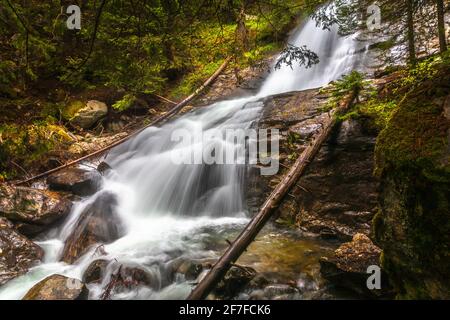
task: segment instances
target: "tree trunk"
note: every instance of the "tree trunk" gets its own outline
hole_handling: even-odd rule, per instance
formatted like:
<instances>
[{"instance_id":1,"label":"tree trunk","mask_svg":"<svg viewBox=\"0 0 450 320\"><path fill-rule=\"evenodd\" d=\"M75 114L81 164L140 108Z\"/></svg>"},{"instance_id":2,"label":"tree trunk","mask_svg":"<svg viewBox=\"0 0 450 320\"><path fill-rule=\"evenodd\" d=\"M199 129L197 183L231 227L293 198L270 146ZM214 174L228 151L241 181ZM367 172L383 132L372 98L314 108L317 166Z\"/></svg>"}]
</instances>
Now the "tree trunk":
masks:
<instances>
[{"instance_id":1,"label":"tree trunk","mask_svg":"<svg viewBox=\"0 0 450 320\"><path fill-rule=\"evenodd\" d=\"M416 63L416 54L415 45L414 24L414 0L407 0L407 36L408 42L409 62L413 65L417 64Z\"/></svg>"},{"instance_id":2,"label":"tree trunk","mask_svg":"<svg viewBox=\"0 0 450 320\"><path fill-rule=\"evenodd\" d=\"M436 0L437 9L438 21L438 32L439 36L440 52L443 53L447 50L447 45L445 27L445 21L444 4L443 0Z\"/></svg>"}]
</instances>

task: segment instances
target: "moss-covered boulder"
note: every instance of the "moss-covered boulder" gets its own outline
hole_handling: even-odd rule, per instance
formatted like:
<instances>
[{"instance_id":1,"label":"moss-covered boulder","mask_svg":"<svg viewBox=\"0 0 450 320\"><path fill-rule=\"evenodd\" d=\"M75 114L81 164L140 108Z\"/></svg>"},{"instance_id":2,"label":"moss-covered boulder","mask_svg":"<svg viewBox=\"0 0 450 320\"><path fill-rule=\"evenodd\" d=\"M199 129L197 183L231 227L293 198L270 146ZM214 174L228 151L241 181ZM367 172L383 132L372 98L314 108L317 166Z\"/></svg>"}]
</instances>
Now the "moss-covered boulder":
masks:
<instances>
[{"instance_id":1,"label":"moss-covered boulder","mask_svg":"<svg viewBox=\"0 0 450 320\"><path fill-rule=\"evenodd\" d=\"M106 104L102 102L94 100L91 100L86 103L79 101L73 101L66 106L63 110L62 114L64 119L70 123L71 125L85 129L88 129L95 125L99 120L106 116L108 112L108 108Z\"/></svg>"},{"instance_id":2,"label":"moss-covered boulder","mask_svg":"<svg viewBox=\"0 0 450 320\"><path fill-rule=\"evenodd\" d=\"M448 70L441 78L431 83L425 83L402 101L378 139L376 150L376 173L381 177L380 210L374 219L374 233L377 243L383 248L382 264L396 289L399 298L416 299L450 299L450 278L448 274L450 267L450 120L445 117L445 107L450 91L450 76Z\"/></svg>"}]
</instances>

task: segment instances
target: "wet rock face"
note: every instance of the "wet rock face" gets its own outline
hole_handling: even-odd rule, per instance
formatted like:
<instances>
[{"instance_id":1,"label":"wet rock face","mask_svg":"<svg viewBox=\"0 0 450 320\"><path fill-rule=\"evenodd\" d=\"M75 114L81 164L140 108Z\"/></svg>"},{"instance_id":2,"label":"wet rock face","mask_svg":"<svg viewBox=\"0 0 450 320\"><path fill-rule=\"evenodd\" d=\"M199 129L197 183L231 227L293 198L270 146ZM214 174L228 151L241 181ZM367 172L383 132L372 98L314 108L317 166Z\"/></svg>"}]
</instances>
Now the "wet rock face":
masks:
<instances>
[{"instance_id":1,"label":"wet rock face","mask_svg":"<svg viewBox=\"0 0 450 320\"><path fill-rule=\"evenodd\" d=\"M67 216L70 212L73 203L65 197L57 193L48 191L22 187L13 187L5 185L0 185L0 215L19 225L20 223L20 231L27 235L33 235L42 231L52 224Z\"/></svg>"},{"instance_id":2,"label":"wet rock face","mask_svg":"<svg viewBox=\"0 0 450 320\"><path fill-rule=\"evenodd\" d=\"M83 300L87 299L89 293L85 285L80 281L76 279L69 278L61 275L52 275L43 280L30 289L23 299L24 300Z\"/></svg>"},{"instance_id":3,"label":"wet rock face","mask_svg":"<svg viewBox=\"0 0 450 320\"><path fill-rule=\"evenodd\" d=\"M109 265L110 261L102 259L99 259L92 262L85 271L83 275L83 282L87 284L96 283L100 283L105 275L107 266Z\"/></svg>"},{"instance_id":4,"label":"wet rock face","mask_svg":"<svg viewBox=\"0 0 450 320\"><path fill-rule=\"evenodd\" d=\"M251 212L256 212L263 203L266 198L280 181L280 177L286 173L288 169L293 163L298 153L303 151L304 149L321 130L323 121L327 115L322 112L328 96L320 93L318 89L312 89L299 92L287 93L268 97L263 99L264 106L262 114L258 124L259 129L280 129L280 153L279 158L281 165L278 175L265 177L262 177L258 168L251 168L248 173L247 201ZM288 201L284 201L280 206L286 208L278 212L284 212L285 217L290 216L294 218L299 208Z\"/></svg>"},{"instance_id":5,"label":"wet rock face","mask_svg":"<svg viewBox=\"0 0 450 320\"><path fill-rule=\"evenodd\" d=\"M99 195L94 202L85 209L80 215L71 234L66 241L62 256L62 261L72 264L85 253L88 251L91 246L111 243L120 237L122 228L120 219L115 211L117 200L113 194L105 192Z\"/></svg>"},{"instance_id":6,"label":"wet rock face","mask_svg":"<svg viewBox=\"0 0 450 320\"><path fill-rule=\"evenodd\" d=\"M219 283L216 288L213 292L214 295L223 299L231 299L237 295L240 291L242 289L255 277L257 273L253 268L241 266L232 266L230 269Z\"/></svg>"},{"instance_id":7,"label":"wet rock face","mask_svg":"<svg viewBox=\"0 0 450 320\"><path fill-rule=\"evenodd\" d=\"M174 273L183 275L186 280L193 280L197 279L197 278L203 270L203 265L200 263L196 261L188 260L180 260L173 264L172 268Z\"/></svg>"},{"instance_id":8,"label":"wet rock face","mask_svg":"<svg viewBox=\"0 0 450 320\"><path fill-rule=\"evenodd\" d=\"M447 182L432 182L415 168L409 170L392 172L386 175L383 179L380 196L380 203L381 209L374 220L374 225L376 241L383 249L383 266L388 274L400 298L405 299L450 299L450 279L448 275L450 268L449 246L450 242L450 185L447 175ZM444 173L438 178L445 178Z\"/></svg>"},{"instance_id":9,"label":"wet rock face","mask_svg":"<svg viewBox=\"0 0 450 320\"><path fill-rule=\"evenodd\" d=\"M56 191L63 191L70 192L76 195L83 196L88 196L94 194L98 190L101 180L101 176L99 172L95 170L87 170L79 168L66 168L49 176L47 179L47 183L50 189Z\"/></svg>"},{"instance_id":10,"label":"wet rock face","mask_svg":"<svg viewBox=\"0 0 450 320\"><path fill-rule=\"evenodd\" d=\"M265 98L264 101L264 110L258 125L263 128L277 128L284 131L300 129L304 129L307 124L314 124L320 127L322 111L328 96L320 93L318 89L312 89L299 92L290 93L286 93ZM307 135L303 135L303 139L308 138ZM311 130L313 134L315 130Z\"/></svg>"},{"instance_id":11,"label":"wet rock face","mask_svg":"<svg viewBox=\"0 0 450 320\"><path fill-rule=\"evenodd\" d=\"M377 180L373 175L374 163L373 159L375 142L375 136L365 129L364 124L353 120L344 121L337 129L335 133L322 148L301 179L300 184L304 189L299 191L298 204L300 210L296 217L297 223L301 228L320 234L326 238L335 238L348 242L358 231L368 235L370 231L371 221L377 210L377 191L379 184Z\"/></svg>"},{"instance_id":12,"label":"wet rock face","mask_svg":"<svg viewBox=\"0 0 450 320\"><path fill-rule=\"evenodd\" d=\"M261 68L255 68L249 67L238 71L238 75L232 68L229 68L222 73L209 87L207 93L202 95L196 100L196 104L203 105L208 105L221 100L232 97L237 96L247 95L252 92L256 93L268 73L269 67L272 63L273 58L269 58L261 62Z\"/></svg>"},{"instance_id":13,"label":"wet rock face","mask_svg":"<svg viewBox=\"0 0 450 320\"><path fill-rule=\"evenodd\" d=\"M336 239L349 242L358 231L369 235L371 220L376 212L379 181L373 177L374 163L373 159L376 135L364 121L348 120L338 124L331 136L321 148L318 154L308 167L305 173L281 203L276 216L285 222L296 225L305 231L316 233L327 239ZM251 206L257 209L265 198L280 181L280 177L286 173L297 157L315 138L322 129L324 121L329 115L324 111L329 95L316 89L299 92L289 93L266 98L264 104L264 110L259 124L259 128L280 128L281 139L280 144L280 171L277 176L263 178L253 175L250 180L249 195Z\"/></svg>"},{"instance_id":14,"label":"wet rock face","mask_svg":"<svg viewBox=\"0 0 450 320\"><path fill-rule=\"evenodd\" d=\"M344 288L369 297L375 297L389 293L390 287L387 281L387 277L383 274L380 276L382 281L380 290L369 290L367 286L367 280L371 274L367 273L369 266L380 266L380 261L381 249L374 245L372 241L364 234L356 234L351 242L345 243L338 248L331 257L321 259L320 264L323 277L338 287Z\"/></svg>"},{"instance_id":15,"label":"wet rock face","mask_svg":"<svg viewBox=\"0 0 450 320\"><path fill-rule=\"evenodd\" d=\"M0 286L10 280L27 272L29 268L40 262L43 256L43 250L37 245L15 231L13 224L4 218L0 218Z\"/></svg>"}]
</instances>

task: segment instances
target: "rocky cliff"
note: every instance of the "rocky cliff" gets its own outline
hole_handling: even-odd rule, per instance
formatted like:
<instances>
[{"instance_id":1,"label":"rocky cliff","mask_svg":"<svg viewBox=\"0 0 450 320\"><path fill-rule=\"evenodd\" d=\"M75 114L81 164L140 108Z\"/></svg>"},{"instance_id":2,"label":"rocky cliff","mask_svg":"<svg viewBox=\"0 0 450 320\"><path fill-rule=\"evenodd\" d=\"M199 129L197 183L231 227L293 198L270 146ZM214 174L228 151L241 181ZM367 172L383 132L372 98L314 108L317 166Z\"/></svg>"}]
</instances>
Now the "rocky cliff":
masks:
<instances>
[{"instance_id":1,"label":"rocky cliff","mask_svg":"<svg viewBox=\"0 0 450 320\"><path fill-rule=\"evenodd\" d=\"M450 299L450 279L448 275L450 268L450 115L450 73L447 67L440 71L433 82L424 82L404 99L379 137L377 143L376 152L377 174L381 177L380 210L374 221L374 231L377 242L383 249L382 263L396 288L399 298L430 299Z\"/></svg>"}]
</instances>

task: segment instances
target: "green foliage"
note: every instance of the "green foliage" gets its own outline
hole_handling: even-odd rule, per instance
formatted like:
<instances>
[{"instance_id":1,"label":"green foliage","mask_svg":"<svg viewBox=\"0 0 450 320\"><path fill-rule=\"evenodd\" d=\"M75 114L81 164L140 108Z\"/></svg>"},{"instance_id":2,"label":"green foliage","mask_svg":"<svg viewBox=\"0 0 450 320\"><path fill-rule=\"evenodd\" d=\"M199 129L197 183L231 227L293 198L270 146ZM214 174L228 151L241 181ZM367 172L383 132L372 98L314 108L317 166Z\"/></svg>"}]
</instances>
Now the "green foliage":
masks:
<instances>
[{"instance_id":1,"label":"green foliage","mask_svg":"<svg viewBox=\"0 0 450 320\"><path fill-rule=\"evenodd\" d=\"M328 102L324 108L326 110L330 110L336 108L343 98L352 93L356 94L358 96L361 91L367 86L368 82L364 78L364 74L357 71L352 71L351 73L343 76L338 80L334 82L329 90L331 94L331 97Z\"/></svg>"},{"instance_id":2,"label":"green foliage","mask_svg":"<svg viewBox=\"0 0 450 320\"><path fill-rule=\"evenodd\" d=\"M396 88L395 87L394 92L400 92L408 90L413 90L426 81L434 78L438 72L441 65L448 59L448 55L446 56L435 56L427 59L408 69L404 69L401 73L400 78L395 84Z\"/></svg>"},{"instance_id":3,"label":"green foliage","mask_svg":"<svg viewBox=\"0 0 450 320\"><path fill-rule=\"evenodd\" d=\"M28 167L34 165L44 164L51 152L59 147L66 145L72 141L72 139L64 127L57 125L54 119L50 117L45 121L39 121L29 125L4 125L0 126L0 137L2 141L0 145L0 178L9 179L13 178L19 174L24 174L20 170L19 166L24 167Z\"/></svg>"},{"instance_id":4,"label":"green foliage","mask_svg":"<svg viewBox=\"0 0 450 320\"><path fill-rule=\"evenodd\" d=\"M384 129L387 125L392 115L394 110L396 109L397 105L396 101L381 101L377 99L372 99L367 102L358 106L358 110L360 115L366 116L374 120L374 123L377 129L380 130Z\"/></svg>"},{"instance_id":5,"label":"green foliage","mask_svg":"<svg viewBox=\"0 0 450 320\"><path fill-rule=\"evenodd\" d=\"M131 94L128 94L123 97L123 98L112 105L113 109L117 110L118 111L124 111L132 107L136 100L136 98L135 96Z\"/></svg>"},{"instance_id":6,"label":"green foliage","mask_svg":"<svg viewBox=\"0 0 450 320\"><path fill-rule=\"evenodd\" d=\"M299 66L303 66L308 69L314 65L319 63L319 59L318 55L314 52L310 50L305 46L299 47L289 44L285 49L283 49L275 65L275 69L280 69L282 65L287 65L292 69L294 64L298 64Z\"/></svg>"},{"instance_id":7,"label":"green foliage","mask_svg":"<svg viewBox=\"0 0 450 320\"><path fill-rule=\"evenodd\" d=\"M65 85L77 88L92 88L99 86L121 88L127 91L153 93L162 91L181 81L184 88L179 91L185 93L203 76L208 75L211 68L228 55L234 54L247 65L252 64L266 53L274 49L281 40L295 17L303 7L296 1L269 0L263 4L237 0L225 3L217 0L209 1L208 5L195 1L180 2L175 0L142 2L108 1L103 8L99 2L85 2L81 5L82 17L82 29L78 31L68 30L65 25L65 7L55 0L44 2L32 0L26 7L22 2L0 3L0 27L6 31L0 38L2 46L0 69L0 86L12 86L19 82L30 84L46 78L58 79ZM245 52L236 52L236 26L241 8L245 8L245 26L248 30L250 46ZM94 30L98 21L98 29Z\"/></svg>"}]
</instances>

